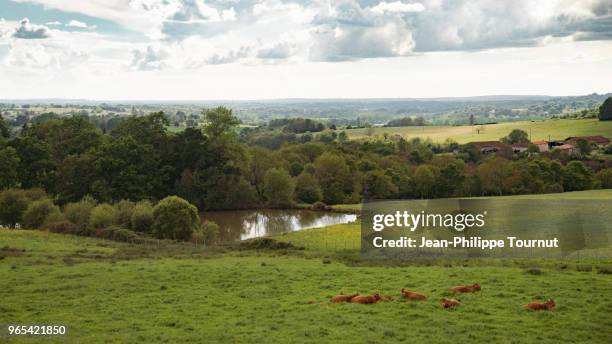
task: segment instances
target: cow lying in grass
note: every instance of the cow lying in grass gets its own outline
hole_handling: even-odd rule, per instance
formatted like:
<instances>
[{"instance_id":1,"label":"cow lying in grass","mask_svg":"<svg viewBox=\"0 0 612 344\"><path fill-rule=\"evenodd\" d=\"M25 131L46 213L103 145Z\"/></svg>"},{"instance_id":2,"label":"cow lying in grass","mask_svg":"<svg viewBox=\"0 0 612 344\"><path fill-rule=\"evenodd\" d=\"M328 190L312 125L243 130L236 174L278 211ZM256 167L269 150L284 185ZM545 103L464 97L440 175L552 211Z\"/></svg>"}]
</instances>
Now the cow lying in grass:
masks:
<instances>
[{"instance_id":1,"label":"cow lying in grass","mask_svg":"<svg viewBox=\"0 0 612 344\"><path fill-rule=\"evenodd\" d=\"M426 300L427 298L427 296L421 293L409 291L403 288L402 288L400 292L403 297L412 300Z\"/></svg>"},{"instance_id":2,"label":"cow lying in grass","mask_svg":"<svg viewBox=\"0 0 612 344\"><path fill-rule=\"evenodd\" d=\"M341 295L343 294L334 296L329 300L333 303L348 302L354 297L359 295L360 294L345 295Z\"/></svg>"},{"instance_id":3,"label":"cow lying in grass","mask_svg":"<svg viewBox=\"0 0 612 344\"><path fill-rule=\"evenodd\" d=\"M553 309L556 305L555 301L551 299L550 299L543 303L539 302L532 302L524 306L528 309L533 310L549 310Z\"/></svg>"},{"instance_id":4,"label":"cow lying in grass","mask_svg":"<svg viewBox=\"0 0 612 344\"><path fill-rule=\"evenodd\" d=\"M476 292L481 290L481 288L479 284L474 284L472 285L467 285L457 286L449 288L449 291L456 293L467 293Z\"/></svg>"},{"instance_id":5,"label":"cow lying in grass","mask_svg":"<svg viewBox=\"0 0 612 344\"><path fill-rule=\"evenodd\" d=\"M354 303L369 304L373 304L381 300L382 298L378 293L371 295L358 295L350 299L350 302Z\"/></svg>"},{"instance_id":6,"label":"cow lying in grass","mask_svg":"<svg viewBox=\"0 0 612 344\"><path fill-rule=\"evenodd\" d=\"M451 308L456 307L461 305L460 301L456 300L457 299L442 298L440 301L443 307L446 308Z\"/></svg>"}]
</instances>

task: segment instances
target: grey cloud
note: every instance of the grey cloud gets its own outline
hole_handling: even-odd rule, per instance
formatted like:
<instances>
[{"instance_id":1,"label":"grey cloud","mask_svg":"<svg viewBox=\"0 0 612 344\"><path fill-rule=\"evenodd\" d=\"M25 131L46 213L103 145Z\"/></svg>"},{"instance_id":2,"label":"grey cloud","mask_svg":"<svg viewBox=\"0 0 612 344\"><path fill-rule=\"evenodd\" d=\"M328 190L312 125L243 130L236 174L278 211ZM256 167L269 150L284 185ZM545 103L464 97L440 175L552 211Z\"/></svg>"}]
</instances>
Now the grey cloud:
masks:
<instances>
[{"instance_id":1,"label":"grey cloud","mask_svg":"<svg viewBox=\"0 0 612 344\"><path fill-rule=\"evenodd\" d=\"M288 42L280 42L269 48L265 48L259 49L257 53L257 57L263 59L286 59L292 56L295 46Z\"/></svg>"},{"instance_id":2,"label":"grey cloud","mask_svg":"<svg viewBox=\"0 0 612 344\"><path fill-rule=\"evenodd\" d=\"M133 69L143 71L158 70L163 69L168 66L165 60L169 55L168 52L162 49L157 49L151 46L147 46L146 50L134 50L132 53L132 60L130 65Z\"/></svg>"},{"instance_id":3,"label":"grey cloud","mask_svg":"<svg viewBox=\"0 0 612 344\"><path fill-rule=\"evenodd\" d=\"M50 37L50 30L45 26L39 25L35 25L30 23L28 18L25 18L20 21L20 25L13 34L13 37L23 39L44 39Z\"/></svg>"},{"instance_id":4,"label":"grey cloud","mask_svg":"<svg viewBox=\"0 0 612 344\"><path fill-rule=\"evenodd\" d=\"M247 57L251 51L251 47L244 46L236 50L232 51L225 55L215 54L208 58L206 61L207 64L216 64L214 65L223 64L227 64L236 62L243 58Z\"/></svg>"},{"instance_id":5,"label":"grey cloud","mask_svg":"<svg viewBox=\"0 0 612 344\"><path fill-rule=\"evenodd\" d=\"M420 11L381 11L380 0L340 0L331 2L330 10L324 7L312 22L311 36L313 41L309 59L319 61L341 61L365 58L404 56L419 52L490 49L504 47L521 47L542 44L544 37L571 37L576 40L612 40L612 1L606 0L587 2L576 1L572 4L565 4L548 13L535 12L536 3L528 0L505 1L491 0L472 1L466 0L440 0L401 1L401 5L393 5L399 9L408 4ZM389 4L396 0L387 0L384 7L390 8Z\"/></svg>"}]
</instances>

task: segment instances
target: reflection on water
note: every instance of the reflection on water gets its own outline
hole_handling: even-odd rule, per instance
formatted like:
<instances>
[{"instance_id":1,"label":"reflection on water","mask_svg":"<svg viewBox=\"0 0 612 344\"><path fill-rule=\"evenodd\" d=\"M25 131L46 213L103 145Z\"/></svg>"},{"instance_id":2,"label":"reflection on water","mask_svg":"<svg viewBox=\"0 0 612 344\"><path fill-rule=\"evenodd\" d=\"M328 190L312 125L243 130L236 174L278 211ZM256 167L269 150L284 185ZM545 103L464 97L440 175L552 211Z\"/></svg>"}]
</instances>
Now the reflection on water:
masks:
<instances>
[{"instance_id":1,"label":"reflection on water","mask_svg":"<svg viewBox=\"0 0 612 344\"><path fill-rule=\"evenodd\" d=\"M216 222L220 228L220 239L223 241L231 241L242 240L285 232L296 231L309 228L314 228L351 222L356 220L356 215L352 214L348 214L303 210L246 210L242 211L218 211L201 213L201 217L206 220L210 220Z\"/></svg>"}]
</instances>

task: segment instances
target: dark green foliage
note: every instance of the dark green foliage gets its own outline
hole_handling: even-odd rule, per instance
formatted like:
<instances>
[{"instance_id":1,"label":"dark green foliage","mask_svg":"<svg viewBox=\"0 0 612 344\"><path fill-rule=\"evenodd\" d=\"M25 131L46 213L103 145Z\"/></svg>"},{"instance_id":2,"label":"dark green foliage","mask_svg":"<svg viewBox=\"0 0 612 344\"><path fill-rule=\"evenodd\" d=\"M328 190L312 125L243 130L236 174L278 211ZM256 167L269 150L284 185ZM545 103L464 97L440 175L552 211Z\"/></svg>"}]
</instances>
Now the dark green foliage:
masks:
<instances>
[{"instance_id":1,"label":"dark green foliage","mask_svg":"<svg viewBox=\"0 0 612 344\"><path fill-rule=\"evenodd\" d=\"M96 229L105 228L115 223L117 216L117 211L112 205L104 203L96 206L91 210L89 223L92 228Z\"/></svg>"},{"instance_id":2,"label":"dark green foliage","mask_svg":"<svg viewBox=\"0 0 612 344\"><path fill-rule=\"evenodd\" d=\"M192 235L192 241L196 243L203 243L207 245L211 245L215 243L219 235L219 226L215 222L211 221L204 221L199 228L194 231Z\"/></svg>"},{"instance_id":3,"label":"dark green foliage","mask_svg":"<svg viewBox=\"0 0 612 344\"><path fill-rule=\"evenodd\" d=\"M85 197L78 202L69 203L64 206L64 215L66 219L76 225L82 229L88 228L90 223L90 217L92 210L96 205L96 201L90 197Z\"/></svg>"},{"instance_id":4,"label":"dark green foliage","mask_svg":"<svg viewBox=\"0 0 612 344\"><path fill-rule=\"evenodd\" d=\"M153 215L153 208L149 202L143 201L135 205L131 212L130 227L132 229L139 232L151 232L154 220Z\"/></svg>"},{"instance_id":5,"label":"dark green foliage","mask_svg":"<svg viewBox=\"0 0 612 344\"><path fill-rule=\"evenodd\" d=\"M383 199L388 197L393 194L397 193L398 189L396 185L393 182L391 177L385 174L380 170L374 170L366 173L364 177L363 194L364 197L370 199Z\"/></svg>"},{"instance_id":6,"label":"dark green foliage","mask_svg":"<svg viewBox=\"0 0 612 344\"><path fill-rule=\"evenodd\" d=\"M418 117L414 119L410 117L404 117L406 118L395 119L388 122L385 126L388 127L395 127L414 126L421 126L425 125L425 121L422 117Z\"/></svg>"},{"instance_id":7,"label":"dark green foliage","mask_svg":"<svg viewBox=\"0 0 612 344\"><path fill-rule=\"evenodd\" d=\"M116 216L115 223L119 226L125 228L131 228L131 220L135 204L136 203L126 200L122 200L114 205L116 212Z\"/></svg>"},{"instance_id":8,"label":"dark green foliage","mask_svg":"<svg viewBox=\"0 0 612 344\"><path fill-rule=\"evenodd\" d=\"M585 190L591 188L592 184L592 176L593 174L590 168L580 161L572 161L566 165L564 169L563 185L565 191L570 191Z\"/></svg>"},{"instance_id":9,"label":"dark green foliage","mask_svg":"<svg viewBox=\"0 0 612 344\"><path fill-rule=\"evenodd\" d=\"M239 246L242 249L254 249L259 250L263 249L274 250L289 250L304 249L287 242L279 241L271 238L267 238L258 238L242 241Z\"/></svg>"},{"instance_id":10,"label":"dark green foliage","mask_svg":"<svg viewBox=\"0 0 612 344\"><path fill-rule=\"evenodd\" d=\"M599 112L598 116L600 120L604 121L605 120L612 120L612 97L608 97L599 108Z\"/></svg>"},{"instance_id":11,"label":"dark green foliage","mask_svg":"<svg viewBox=\"0 0 612 344\"><path fill-rule=\"evenodd\" d=\"M39 229L47 223L61 221L62 217L60 209L49 199L41 199L30 203L23 214L23 227L30 229Z\"/></svg>"},{"instance_id":12,"label":"dark green foliage","mask_svg":"<svg viewBox=\"0 0 612 344\"><path fill-rule=\"evenodd\" d=\"M6 139L10 137L10 128L9 126L4 119L1 113L0 115L0 143L3 138Z\"/></svg>"},{"instance_id":13,"label":"dark green foliage","mask_svg":"<svg viewBox=\"0 0 612 344\"><path fill-rule=\"evenodd\" d=\"M600 171L595 175L595 178L599 184L600 187L606 189L612 189L612 169L604 169Z\"/></svg>"},{"instance_id":14,"label":"dark green foliage","mask_svg":"<svg viewBox=\"0 0 612 344\"><path fill-rule=\"evenodd\" d=\"M13 147L2 147L2 144L0 144L0 190L7 189L7 188L16 186L19 180L18 171L20 160L18 155L16 151Z\"/></svg>"},{"instance_id":15,"label":"dark green foliage","mask_svg":"<svg viewBox=\"0 0 612 344\"><path fill-rule=\"evenodd\" d=\"M295 180L295 196L298 201L308 203L313 203L322 200L322 194L316 177L309 173L303 171Z\"/></svg>"},{"instance_id":16,"label":"dark green foliage","mask_svg":"<svg viewBox=\"0 0 612 344\"><path fill-rule=\"evenodd\" d=\"M518 129L513 129L507 137L502 138L502 142L504 142L510 144L515 144L517 143L522 144L529 143L529 135L525 131Z\"/></svg>"},{"instance_id":17,"label":"dark green foliage","mask_svg":"<svg viewBox=\"0 0 612 344\"><path fill-rule=\"evenodd\" d=\"M295 185L290 175L285 170L272 168L266 172L264 178L264 185L263 192L269 206L274 207L291 207Z\"/></svg>"},{"instance_id":18,"label":"dark green foliage","mask_svg":"<svg viewBox=\"0 0 612 344\"><path fill-rule=\"evenodd\" d=\"M24 190L16 189L8 189L0 192L0 224L4 225L13 226L18 223L21 223L23 219L23 214L27 208L30 201L30 199Z\"/></svg>"},{"instance_id":19,"label":"dark green foliage","mask_svg":"<svg viewBox=\"0 0 612 344\"><path fill-rule=\"evenodd\" d=\"M274 119L269 122L269 128L282 128L283 131L288 132L296 133L296 134L308 132L319 132L324 130L325 126L321 123L311 119L297 118L284 118L280 119Z\"/></svg>"},{"instance_id":20,"label":"dark green foliage","mask_svg":"<svg viewBox=\"0 0 612 344\"><path fill-rule=\"evenodd\" d=\"M200 222L199 216L197 208L182 198L175 196L170 196L163 199L154 207L153 212L154 219L153 228L153 234L159 238L164 238L178 240L189 240L193 232L199 228Z\"/></svg>"}]
</instances>

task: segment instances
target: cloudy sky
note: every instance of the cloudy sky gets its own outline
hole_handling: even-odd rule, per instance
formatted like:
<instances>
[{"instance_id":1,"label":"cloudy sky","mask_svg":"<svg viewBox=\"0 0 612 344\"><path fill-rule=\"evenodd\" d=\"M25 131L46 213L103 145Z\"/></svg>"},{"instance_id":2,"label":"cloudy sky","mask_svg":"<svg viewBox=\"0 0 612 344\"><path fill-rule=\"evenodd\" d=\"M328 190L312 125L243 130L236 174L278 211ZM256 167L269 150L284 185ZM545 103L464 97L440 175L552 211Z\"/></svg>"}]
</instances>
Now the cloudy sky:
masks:
<instances>
[{"instance_id":1,"label":"cloudy sky","mask_svg":"<svg viewBox=\"0 0 612 344\"><path fill-rule=\"evenodd\" d=\"M23 98L151 99L164 100L298 98L421 97L521 94L570 95L612 92L612 0L313 0L13 0L0 0L0 99Z\"/></svg>"}]
</instances>

